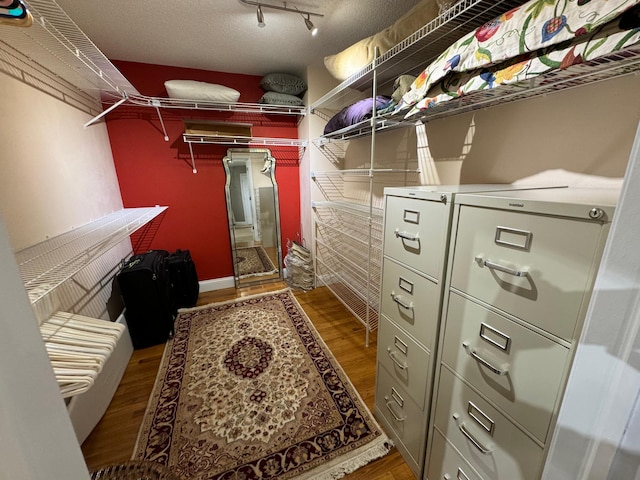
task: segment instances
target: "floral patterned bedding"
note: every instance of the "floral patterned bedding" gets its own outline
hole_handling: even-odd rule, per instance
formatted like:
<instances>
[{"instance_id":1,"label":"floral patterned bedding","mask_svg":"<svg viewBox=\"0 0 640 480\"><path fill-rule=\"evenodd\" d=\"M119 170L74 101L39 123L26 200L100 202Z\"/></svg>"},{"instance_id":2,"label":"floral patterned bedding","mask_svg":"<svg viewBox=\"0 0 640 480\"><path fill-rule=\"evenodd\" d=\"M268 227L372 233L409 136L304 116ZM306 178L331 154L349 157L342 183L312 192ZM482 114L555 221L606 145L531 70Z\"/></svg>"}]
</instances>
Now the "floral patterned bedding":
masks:
<instances>
[{"instance_id":1,"label":"floral patterned bedding","mask_svg":"<svg viewBox=\"0 0 640 480\"><path fill-rule=\"evenodd\" d=\"M521 81L540 75L555 69L562 69L640 43L639 0L531 0L484 25L455 42L419 75L396 108L395 114L402 113L408 118L436 105L472 92Z\"/></svg>"}]
</instances>

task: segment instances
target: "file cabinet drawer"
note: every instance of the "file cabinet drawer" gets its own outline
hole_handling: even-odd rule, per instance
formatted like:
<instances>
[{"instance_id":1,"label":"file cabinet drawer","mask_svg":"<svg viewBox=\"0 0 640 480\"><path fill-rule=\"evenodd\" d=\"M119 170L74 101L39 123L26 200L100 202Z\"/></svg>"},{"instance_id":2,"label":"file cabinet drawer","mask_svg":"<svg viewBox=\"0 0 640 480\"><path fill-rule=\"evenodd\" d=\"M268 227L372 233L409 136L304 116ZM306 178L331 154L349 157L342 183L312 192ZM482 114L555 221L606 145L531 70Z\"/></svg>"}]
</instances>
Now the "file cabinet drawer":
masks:
<instances>
[{"instance_id":1,"label":"file cabinet drawer","mask_svg":"<svg viewBox=\"0 0 640 480\"><path fill-rule=\"evenodd\" d=\"M400 265L385 257L383 261L383 274L381 294L381 310L383 314L409 333L427 348L431 349L434 344L435 340L439 302L439 296L438 285L432 281Z\"/></svg>"},{"instance_id":2,"label":"file cabinet drawer","mask_svg":"<svg viewBox=\"0 0 640 480\"><path fill-rule=\"evenodd\" d=\"M470 466L446 440L442 436L438 430L434 428L433 432L431 458L426 476L426 480L483 480L473 470Z\"/></svg>"},{"instance_id":3,"label":"file cabinet drawer","mask_svg":"<svg viewBox=\"0 0 640 480\"><path fill-rule=\"evenodd\" d=\"M513 424L489 403L458 379L447 369L443 367L441 377L434 424L458 450L462 455L485 480L539 480L542 466L543 449Z\"/></svg>"},{"instance_id":4,"label":"file cabinet drawer","mask_svg":"<svg viewBox=\"0 0 640 480\"><path fill-rule=\"evenodd\" d=\"M383 316L380 321L378 336L378 363L382 364L393 377L396 382L402 385L412 399L417 403L419 407L425 409L425 396L430 379L430 355L412 339Z\"/></svg>"},{"instance_id":5,"label":"file cabinet drawer","mask_svg":"<svg viewBox=\"0 0 640 480\"><path fill-rule=\"evenodd\" d=\"M384 241L384 254L398 261L410 266L435 278L441 278L447 231L447 220L449 210L444 203L425 200L403 198L388 196L386 202Z\"/></svg>"},{"instance_id":6,"label":"file cabinet drawer","mask_svg":"<svg viewBox=\"0 0 640 480\"><path fill-rule=\"evenodd\" d=\"M582 304L591 285L590 271L598 253L599 236L602 229L600 223L583 220L474 207L461 205L458 226L451 284L455 288L535 325L559 337L571 341Z\"/></svg>"},{"instance_id":7,"label":"file cabinet drawer","mask_svg":"<svg viewBox=\"0 0 640 480\"><path fill-rule=\"evenodd\" d=\"M538 438L541 442L545 442L550 421L564 376L569 352L567 348L533 331L452 292L450 296L443 350L443 361L483 394Z\"/></svg>"},{"instance_id":8,"label":"file cabinet drawer","mask_svg":"<svg viewBox=\"0 0 640 480\"><path fill-rule=\"evenodd\" d=\"M394 381L393 376L387 372L386 368L378 363L376 394L376 409L383 416L386 423L394 432L394 438L401 443L417 465L422 465L426 434L426 413L411 398L406 392L401 385Z\"/></svg>"}]
</instances>

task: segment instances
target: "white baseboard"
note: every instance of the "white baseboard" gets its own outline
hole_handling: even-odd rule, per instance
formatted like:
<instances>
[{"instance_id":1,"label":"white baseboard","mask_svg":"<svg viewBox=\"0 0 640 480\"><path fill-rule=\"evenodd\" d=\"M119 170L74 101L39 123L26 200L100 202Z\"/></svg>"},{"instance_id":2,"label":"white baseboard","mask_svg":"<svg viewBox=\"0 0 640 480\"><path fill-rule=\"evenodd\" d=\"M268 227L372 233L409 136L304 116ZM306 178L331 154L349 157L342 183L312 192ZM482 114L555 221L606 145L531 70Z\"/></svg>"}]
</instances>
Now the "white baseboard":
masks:
<instances>
[{"instance_id":1,"label":"white baseboard","mask_svg":"<svg viewBox=\"0 0 640 480\"><path fill-rule=\"evenodd\" d=\"M199 283L200 292L206 292L218 290L228 288L232 288L236 285L233 277L225 277L221 278L201 281Z\"/></svg>"}]
</instances>

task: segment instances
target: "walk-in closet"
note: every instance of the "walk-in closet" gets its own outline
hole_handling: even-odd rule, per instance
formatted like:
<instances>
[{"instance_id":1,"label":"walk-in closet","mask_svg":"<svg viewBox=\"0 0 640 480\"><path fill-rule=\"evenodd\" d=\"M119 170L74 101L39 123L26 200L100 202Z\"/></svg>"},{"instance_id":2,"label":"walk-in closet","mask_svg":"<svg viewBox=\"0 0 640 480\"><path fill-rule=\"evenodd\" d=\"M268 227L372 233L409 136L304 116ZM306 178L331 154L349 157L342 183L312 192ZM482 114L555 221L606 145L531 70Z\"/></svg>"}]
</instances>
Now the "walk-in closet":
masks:
<instances>
[{"instance_id":1,"label":"walk-in closet","mask_svg":"<svg viewBox=\"0 0 640 480\"><path fill-rule=\"evenodd\" d=\"M152 3L102 5L68 0L0 0L0 159L0 254L3 266L0 322L5 330L0 369L1 431L0 459L8 478L52 479L124 478L125 469L140 469L137 478L217 478L255 474L264 478L329 478L417 480L546 480L620 478L637 474L638 334L638 226L640 139L640 2L636 0L438 0L291 2L236 1L198 2L169 10ZM141 254L186 251L193 260L197 299L184 307L171 298L168 330L149 345L136 343L136 321L119 277Z\"/></svg>"}]
</instances>

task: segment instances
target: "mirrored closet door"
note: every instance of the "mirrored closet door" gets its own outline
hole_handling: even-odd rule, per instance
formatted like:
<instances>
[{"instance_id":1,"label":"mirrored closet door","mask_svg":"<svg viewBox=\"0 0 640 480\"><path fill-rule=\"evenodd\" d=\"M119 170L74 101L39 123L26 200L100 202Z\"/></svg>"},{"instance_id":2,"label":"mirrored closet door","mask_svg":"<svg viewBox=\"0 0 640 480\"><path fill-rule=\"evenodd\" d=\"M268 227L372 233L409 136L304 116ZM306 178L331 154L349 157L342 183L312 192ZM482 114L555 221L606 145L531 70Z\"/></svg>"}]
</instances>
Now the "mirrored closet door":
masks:
<instances>
[{"instance_id":1,"label":"mirrored closet door","mask_svg":"<svg viewBox=\"0 0 640 480\"><path fill-rule=\"evenodd\" d=\"M226 175L225 191L236 288L254 284L278 281L282 279L282 263L278 190L275 178L275 169L276 161L269 149L249 148L233 148L227 150L227 154L223 159Z\"/></svg>"}]
</instances>

